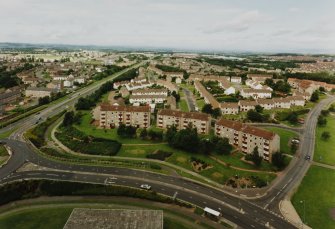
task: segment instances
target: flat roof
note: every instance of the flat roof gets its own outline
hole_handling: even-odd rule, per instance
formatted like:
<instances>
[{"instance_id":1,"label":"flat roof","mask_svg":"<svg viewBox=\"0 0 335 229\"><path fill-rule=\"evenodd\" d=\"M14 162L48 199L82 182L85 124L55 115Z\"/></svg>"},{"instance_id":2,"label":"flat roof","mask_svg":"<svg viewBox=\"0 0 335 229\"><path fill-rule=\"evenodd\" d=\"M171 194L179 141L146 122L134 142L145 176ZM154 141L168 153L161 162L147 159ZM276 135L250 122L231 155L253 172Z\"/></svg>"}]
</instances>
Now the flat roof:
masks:
<instances>
[{"instance_id":1,"label":"flat roof","mask_svg":"<svg viewBox=\"0 0 335 229\"><path fill-rule=\"evenodd\" d=\"M121 209L99 209L79 208L75 208L72 212L65 225L63 229L117 229L163 229L163 210L151 210L143 209L145 210Z\"/></svg>"}]
</instances>

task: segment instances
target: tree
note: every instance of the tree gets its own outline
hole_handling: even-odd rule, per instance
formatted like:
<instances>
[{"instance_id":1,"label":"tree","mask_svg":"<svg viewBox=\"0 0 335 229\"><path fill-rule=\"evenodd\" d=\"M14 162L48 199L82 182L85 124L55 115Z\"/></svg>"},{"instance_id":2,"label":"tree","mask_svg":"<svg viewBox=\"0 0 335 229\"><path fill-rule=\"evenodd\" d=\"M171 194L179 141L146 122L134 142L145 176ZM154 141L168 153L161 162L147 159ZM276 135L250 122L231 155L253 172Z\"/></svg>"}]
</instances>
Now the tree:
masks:
<instances>
[{"instance_id":1,"label":"tree","mask_svg":"<svg viewBox=\"0 0 335 229\"><path fill-rule=\"evenodd\" d=\"M198 135L196 129L190 125L185 129L183 129L177 132L174 136L172 142L172 146L189 152L194 152L192 153L198 152L199 140Z\"/></svg>"},{"instance_id":2,"label":"tree","mask_svg":"<svg viewBox=\"0 0 335 229\"><path fill-rule=\"evenodd\" d=\"M255 111L259 113L262 113L264 108L262 106L258 105L255 106Z\"/></svg>"},{"instance_id":3,"label":"tree","mask_svg":"<svg viewBox=\"0 0 335 229\"><path fill-rule=\"evenodd\" d=\"M172 125L172 126L168 128L166 133L165 136L167 142L171 145L173 144L173 140L176 133L177 133L177 129L175 125Z\"/></svg>"},{"instance_id":4,"label":"tree","mask_svg":"<svg viewBox=\"0 0 335 229\"><path fill-rule=\"evenodd\" d=\"M205 104L202 109L202 111L203 113L212 114L213 110L213 109L211 104Z\"/></svg>"},{"instance_id":5,"label":"tree","mask_svg":"<svg viewBox=\"0 0 335 229\"><path fill-rule=\"evenodd\" d=\"M249 110L247 113L247 117L250 121L255 122L263 122L264 120L263 116L261 116L263 115L259 113L254 110Z\"/></svg>"},{"instance_id":6,"label":"tree","mask_svg":"<svg viewBox=\"0 0 335 229\"><path fill-rule=\"evenodd\" d=\"M323 133L322 131L321 138L325 141L329 140L330 136L331 138L330 132L326 131L324 131Z\"/></svg>"},{"instance_id":7,"label":"tree","mask_svg":"<svg viewBox=\"0 0 335 229\"><path fill-rule=\"evenodd\" d=\"M174 98L175 96L176 102L179 102L180 99L180 95L175 91L174 90L171 94Z\"/></svg>"},{"instance_id":8,"label":"tree","mask_svg":"<svg viewBox=\"0 0 335 229\"><path fill-rule=\"evenodd\" d=\"M219 139L215 146L214 152L217 152L215 153L220 154L229 155L232 149L232 147L229 143L229 140L226 138L222 138L224 139Z\"/></svg>"},{"instance_id":9,"label":"tree","mask_svg":"<svg viewBox=\"0 0 335 229\"><path fill-rule=\"evenodd\" d=\"M71 126L74 122L74 112L72 111L68 111L70 112L66 112L64 116L64 118L62 124L62 125L66 127Z\"/></svg>"},{"instance_id":10,"label":"tree","mask_svg":"<svg viewBox=\"0 0 335 229\"><path fill-rule=\"evenodd\" d=\"M147 136L147 132L146 128L142 128L144 129L141 129L140 135L139 135L141 139L145 139Z\"/></svg>"},{"instance_id":11,"label":"tree","mask_svg":"<svg viewBox=\"0 0 335 229\"><path fill-rule=\"evenodd\" d=\"M259 154L258 147L255 147L252 153L251 158L251 159L256 166L259 167L261 165L262 159L262 158Z\"/></svg>"},{"instance_id":12,"label":"tree","mask_svg":"<svg viewBox=\"0 0 335 229\"><path fill-rule=\"evenodd\" d=\"M314 91L311 96L310 101L313 102L317 102L319 99L319 95L318 91Z\"/></svg>"},{"instance_id":13,"label":"tree","mask_svg":"<svg viewBox=\"0 0 335 229\"><path fill-rule=\"evenodd\" d=\"M297 112L290 112L290 113L287 118L288 121L292 124L296 124L298 121L298 116Z\"/></svg>"},{"instance_id":14,"label":"tree","mask_svg":"<svg viewBox=\"0 0 335 229\"><path fill-rule=\"evenodd\" d=\"M286 164L285 161L285 157L281 152L277 152L273 154L272 157L272 164L278 168L279 169L280 169L284 168Z\"/></svg>"},{"instance_id":15,"label":"tree","mask_svg":"<svg viewBox=\"0 0 335 229\"><path fill-rule=\"evenodd\" d=\"M326 126L327 122L327 119L322 115L321 114L318 118L318 125L321 126Z\"/></svg>"},{"instance_id":16,"label":"tree","mask_svg":"<svg viewBox=\"0 0 335 229\"><path fill-rule=\"evenodd\" d=\"M264 84L270 87L273 88L275 84L273 80L274 79L268 78L267 78L264 83L266 83Z\"/></svg>"},{"instance_id":17,"label":"tree","mask_svg":"<svg viewBox=\"0 0 335 229\"><path fill-rule=\"evenodd\" d=\"M214 118L219 118L217 117L221 116L221 109L219 108L215 108L214 110L213 108L212 115Z\"/></svg>"},{"instance_id":18,"label":"tree","mask_svg":"<svg viewBox=\"0 0 335 229\"><path fill-rule=\"evenodd\" d=\"M214 147L215 147L212 141L209 140L211 139L201 139L199 143L199 152L201 153L208 154L213 151Z\"/></svg>"},{"instance_id":19,"label":"tree","mask_svg":"<svg viewBox=\"0 0 335 229\"><path fill-rule=\"evenodd\" d=\"M50 97L48 96L44 96L46 97L40 97L38 100L38 104L40 105L44 105L50 103Z\"/></svg>"},{"instance_id":20,"label":"tree","mask_svg":"<svg viewBox=\"0 0 335 229\"><path fill-rule=\"evenodd\" d=\"M320 87L319 90L321 92L326 92L325 88L324 87Z\"/></svg>"}]
</instances>

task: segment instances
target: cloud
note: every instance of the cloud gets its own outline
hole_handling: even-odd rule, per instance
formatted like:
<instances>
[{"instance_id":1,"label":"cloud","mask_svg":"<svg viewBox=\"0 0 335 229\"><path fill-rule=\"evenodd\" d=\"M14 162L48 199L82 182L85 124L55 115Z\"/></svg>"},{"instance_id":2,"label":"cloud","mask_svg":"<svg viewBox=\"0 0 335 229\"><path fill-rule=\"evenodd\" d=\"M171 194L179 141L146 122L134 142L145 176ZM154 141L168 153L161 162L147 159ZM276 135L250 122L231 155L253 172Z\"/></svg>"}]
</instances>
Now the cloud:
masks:
<instances>
[{"instance_id":1,"label":"cloud","mask_svg":"<svg viewBox=\"0 0 335 229\"><path fill-rule=\"evenodd\" d=\"M288 9L289 12L294 13L300 12L303 10L301 9L302 8L292 7Z\"/></svg>"},{"instance_id":2,"label":"cloud","mask_svg":"<svg viewBox=\"0 0 335 229\"><path fill-rule=\"evenodd\" d=\"M217 24L209 28L206 28L202 31L205 33L212 34L226 32L231 32L236 33L245 31L249 29L253 26L259 23L270 20L270 17L262 14L258 11L256 10L252 10L254 11L249 11L240 13L231 20Z\"/></svg>"}]
</instances>

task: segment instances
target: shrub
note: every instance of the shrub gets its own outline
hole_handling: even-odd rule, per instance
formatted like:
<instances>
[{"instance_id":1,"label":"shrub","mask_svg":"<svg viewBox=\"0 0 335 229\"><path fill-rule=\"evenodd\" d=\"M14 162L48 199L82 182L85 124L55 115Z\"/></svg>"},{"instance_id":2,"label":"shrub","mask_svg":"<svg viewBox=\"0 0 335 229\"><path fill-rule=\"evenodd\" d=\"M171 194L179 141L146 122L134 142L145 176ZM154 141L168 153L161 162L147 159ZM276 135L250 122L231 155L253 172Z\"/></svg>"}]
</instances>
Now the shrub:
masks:
<instances>
[{"instance_id":1,"label":"shrub","mask_svg":"<svg viewBox=\"0 0 335 229\"><path fill-rule=\"evenodd\" d=\"M63 144L69 148L74 151L79 152L86 154L97 155L103 155L112 156L117 154L121 147L121 143L117 141L113 140L109 140L101 138L97 138L90 136L88 136L84 133L71 126L69 127L64 127L60 128L61 132L56 132L56 136Z\"/></svg>"},{"instance_id":2,"label":"shrub","mask_svg":"<svg viewBox=\"0 0 335 229\"><path fill-rule=\"evenodd\" d=\"M170 157L173 153L160 150L156 151L155 153L149 154L145 157L152 159L155 159L163 161L165 161L166 158Z\"/></svg>"}]
</instances>

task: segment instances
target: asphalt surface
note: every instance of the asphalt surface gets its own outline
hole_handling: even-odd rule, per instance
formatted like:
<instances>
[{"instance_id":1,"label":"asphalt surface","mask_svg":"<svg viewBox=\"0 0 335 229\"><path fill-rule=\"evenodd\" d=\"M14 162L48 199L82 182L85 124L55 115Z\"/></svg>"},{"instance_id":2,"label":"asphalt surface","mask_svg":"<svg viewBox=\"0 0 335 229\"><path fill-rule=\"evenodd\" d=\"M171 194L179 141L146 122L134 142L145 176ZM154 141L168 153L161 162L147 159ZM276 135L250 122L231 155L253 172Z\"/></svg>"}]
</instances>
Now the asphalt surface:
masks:
<instances>
[{"instance_id":1,"label":"asphalt surface","mask_svg":"<svg viewBox=\"0 0 335 229\"><path fill-rule=\"evenodd\" d=\"M183 88L184 93L186 98L189 109L190 112L191 110L191 112L196 110L195 107L196 107L194 101L192 97L193 96L192 92L191 92L187 89Z\"/></svg>"},{"instance_id":2,"label":"asphalt surface","mask_svg":"<svg viewBox=\"0 0 335 229\"><path fill-rule=\"evenodd\" d=\"M141 183L146 183L151 185L154 191L171 196L176 196L180 199L197 205L201 207L208 207L219 210L223 215L223 217L233 222L242 228L265 228L268 224L275 228L296 228L279 215L278 204L289 192L299 184L310 165L310 162L304 159L305 154L313 157L315 129L318 115L324 106L335 100L334 96L320 102L310 113L306 119L305 130L302 138L299 157L293 159L289 167L283 175L276 179L274 184L270 187L265 196L251 201L232 196L224 192L183 178L163 175L134 169L68 164L55 161L39 156L30 145L23 140L22 135L25 131L32 127L40 118L45 119L54 115L64 109L73 105L79 97L87 95L93 92L111 77L102 82L77 92L67 100L43 110L37 117L29 117L12 125L18 128L5 142L13 150L13 155L7 164L0 169L0 183L3 184L10 181L25 179L35 179L39 178L59 180L64 180L97 183L104 183L107 177L111 176L117 178L112 180L117 184L138 188ZM27 161L46 168L60 170L58 171L45 171L45 170L26 172L14 172L19 168Z\"/></svg>"}]
</instances>

